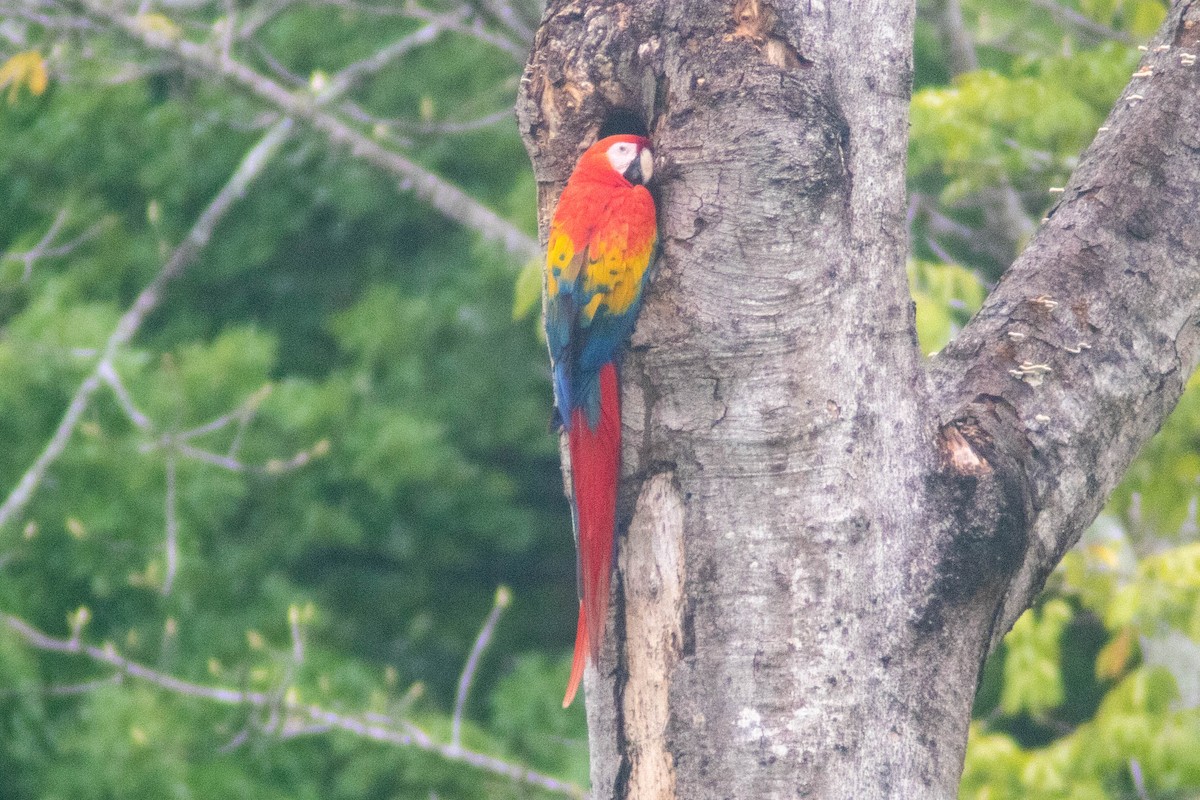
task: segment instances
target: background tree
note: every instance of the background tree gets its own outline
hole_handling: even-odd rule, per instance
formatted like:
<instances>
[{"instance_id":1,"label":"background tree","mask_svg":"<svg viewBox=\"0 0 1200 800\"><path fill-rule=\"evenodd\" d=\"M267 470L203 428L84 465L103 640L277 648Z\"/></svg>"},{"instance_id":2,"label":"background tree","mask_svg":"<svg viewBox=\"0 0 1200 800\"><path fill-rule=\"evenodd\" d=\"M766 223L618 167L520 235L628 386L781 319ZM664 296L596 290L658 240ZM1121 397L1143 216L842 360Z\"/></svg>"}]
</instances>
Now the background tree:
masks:
<instances>
[{"instance_id":1,"label":"background tree","mask_svg":"<svg viewBox=\"0 0 1200 800\"><path fill-rule=\"evenodd\" d=\"M0 1L0 252L0 681L0 768L6 797L577 797L588 780L582 709L558 710L573 622L573 559L549 419L545 359L531 314L537 299L534 186L509 111L540 11L495 1L421 6L350 2L121 4ZM1195 685L1200 575L1195 548L1197 402L1188 395L1037 604L990 659L976 704L962 792L969 797L1191 797L1200 786ZM909 275L923 351L937 350L967 320L1052 200L1143 54L1135 50L1164 18L1158 2L1054 4L944 3L918 8L909 168ZM749 63L779 45L754 33L755 17L720 22ZM662 304L672 280L723 278L668 259L662 266ZM699 163L662 141L669 188ZM679 406L679 418L737 400L713 382L703 404ZM582 142L560 136L561 159ZM655 62L662 36L638 57ZM647 676L663 665L626 663Z\"/></svg>"}]
</instances>

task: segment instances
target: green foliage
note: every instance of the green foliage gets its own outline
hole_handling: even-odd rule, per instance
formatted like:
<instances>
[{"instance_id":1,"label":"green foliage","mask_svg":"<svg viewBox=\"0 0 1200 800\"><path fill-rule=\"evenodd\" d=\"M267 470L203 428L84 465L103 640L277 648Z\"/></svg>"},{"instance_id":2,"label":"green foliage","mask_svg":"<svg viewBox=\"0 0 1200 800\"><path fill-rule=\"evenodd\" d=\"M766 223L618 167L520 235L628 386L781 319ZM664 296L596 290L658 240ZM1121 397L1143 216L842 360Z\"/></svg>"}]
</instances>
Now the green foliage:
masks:
<instances>
[{"instance_id":1,"label":"green foliage","mask_svg":"<svg viewBox=\"0 0 1200 800\"><path fill-rule=\"evenodd\" d=\"M522 267L515 284L513 304L513 319L519 319L529 316L538 305L541 299L542 288L541 263L531 262Z\"/></svg>"},{"instance_id":2,"label":"green foliage","mask_svg":"<svg viewBox=\"0 0 1200 800\"><path fill-rule=\"evenodd\" d=\"M1006 638L1003 680L1000 708L1005 714L1014 715L1024 712L1036 716L1056 707L1062 702L1064 693L1059 665L1061 659L1060 640L1071 617L1071 609L1065 601L1056 598L1049 601L1038 610L1029 610L1016 622Z\"/></svg>"},{"instance_id":3,"label":"green foliage","mask_svg":"<svg viewBox=\"0 0 1200 800\"><path fill-rule=\"evenodd\" d=\"M570 669L567 659L548 659L544 654L529 654L516 660L512 669L499 683L491 701L491 727L504 741L507 749L520 756L523 762L556 774L568 775L583 786L587 781L586 723L582 703L576 703L566 711L561 708L562 676L564 667Z\"/></svg>"},{"instance_id":4,"label":"green foliage","mask_svg":"<svg viewBox=\"0 0 1200 800\"><path fill-rule=\"evenodd\" d=\"M585 783L586 751L580 715L557 713L574 619L573 556L554 440L547 433L549 396L543 345L512 314L514 263L317 135L300 131L216 229L213 239L113 363L120 389L102 384L23 515L0 532L0 609L64 638L76 619L82 641L115 650L166 675L317 706L363 720L371 713L418 725L438 742L448 742L456 678L499 582L513 586L515 600L474 683L463 731L463 746ZM50 87L30 96L28 75L16 103L0 111L0 254L0 481L5 497L47 442L125 309L155 274L258 136L260 105L230 87L161 63L114 81L127 64L152 63L117 34L100 33L83 42L31 24L24 31L53 52ZM0 767L5 797L456 798L536 798L552 794L423 750L324 729L300 715L202 700L139 681L106 682L111 670L76 657L40 653L0 624ZM507 120L448 135L426 127L469 121L511 106L520 64L511 54L466 35L444 32L361 82L352 95L362 113L388 119L365 128L533 231L534 185L523 148ZM259 36L274 63L248 45L234 55L286 85L283 69L314 82L423 27L419 18L300 5L269 16ZM212 7L188 17L150 14L139 24L174 37L221 24ZM178 568L169 592L168 526L178 539ZM242 23L268 7L238 3ZM538 716L517 704L542 699Z\"/></svg>"},{"instance_id":5,"label":"green foliage","mask_svg":"<svg viewBox=\"0 0 1200 800\"><path fill-rule=\"evenodd\" d=\"M540 798L554 795L422 749L312 725L294 709L310 704L359 719L398 719L448 743L457 677L498 584L512 585L514 600L476 674L462 730L463 746L582 786L588 777L583 708L560 709L574 621L574 561L553 436L544 348L535 334L541 275L450 223L378 171L301 130L254 185L113 365L125 396L102 384L21 519L0 531L0 608L56 636L113 648L167 676L273 696L275 708L210 702L113 673L82 658L40 651L0 624L0 768L5 798ZM74 34L14 20L30 44L0 63L0 401L0 485L6 496L43 449L117 322L260 134L264 106L237 88L153 59L110 31ZM1050 579L1045 597L1019 621L983 673L962 786L963 798L1195 798L1200 791L1200 554L1196 540L1200 479L1200 390L1193 386L1118 489L1105 513ZM940 11L922 6L917 26L910 168L913 251L909 271L922 350L936 352L965 324L1029 233L1006 228L994 198L1008 192L1016 213L1041 218L1139 60L1136 48L1166 13L1159 0L1083 0L1061 4L1091 26L1063 22L1042 3L961 2L980 69L958 74L946 53ZM510 107L522 65L509 51L446 30L353 87L353 125L477 197L533 234L536 184L512 124L471 124ZM236 57L300 95L425 24L386 7L293 4L263 18L258 47L238 46ZM199 40L226 23L220 3L142 17L144 28ZM168 594L168 525L178 539L178 570ZM57 234L41 258L23 259L59 220ZM270 5L234 3L243 24Z\"/></svg>"},{"instance_id":6,"label":"green foliage","mask_svg":"<svg viewBox=\"0 0 1200 800\"><path fill-rule=\"evenodd\" d=\"M914 301L917 332L920 345L925 352L930 353L940 350L980 307L986 294L983 286L975 274L959 265L934 262L910 261L908 268L910 290Z\"/></svg>"}]
</instances>

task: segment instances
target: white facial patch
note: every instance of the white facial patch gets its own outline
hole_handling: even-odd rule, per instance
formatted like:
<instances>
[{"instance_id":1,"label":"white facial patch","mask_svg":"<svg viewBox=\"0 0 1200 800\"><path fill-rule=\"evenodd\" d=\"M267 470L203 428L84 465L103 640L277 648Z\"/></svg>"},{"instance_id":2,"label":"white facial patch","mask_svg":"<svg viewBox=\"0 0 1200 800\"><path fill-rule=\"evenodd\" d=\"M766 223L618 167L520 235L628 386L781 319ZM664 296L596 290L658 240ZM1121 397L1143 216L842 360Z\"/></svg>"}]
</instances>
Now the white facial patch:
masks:
<instances>
[{"instance_id":1,"label":"white facial patch","mask_svg":"<svg viewBox=\"0 0 1200 800\"><path fill-rule=\"evenodd\" d=\"M609 147L606 154L612 168L622 176L638 155L636 144L625 142L618 142Z\"/></svg>"}]
</instances>

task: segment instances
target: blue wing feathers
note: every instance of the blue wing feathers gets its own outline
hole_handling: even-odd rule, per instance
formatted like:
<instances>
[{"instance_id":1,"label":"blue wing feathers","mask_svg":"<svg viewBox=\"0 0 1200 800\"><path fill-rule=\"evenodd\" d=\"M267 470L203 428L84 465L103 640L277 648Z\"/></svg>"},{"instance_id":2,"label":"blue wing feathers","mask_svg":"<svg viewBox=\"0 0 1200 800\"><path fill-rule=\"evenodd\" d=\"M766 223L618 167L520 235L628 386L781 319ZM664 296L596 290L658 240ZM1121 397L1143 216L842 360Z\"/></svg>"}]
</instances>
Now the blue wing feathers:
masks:
<instances>
[{"instance_id":1,"label":"blue wing feathers","mask_svg":"<svg viewBox=\"0 0 1200 800\"><path fill-rule=\"evenodd\" d=\"M617 362L620 351L632 333L641 304L640 295L649 275L649 268L640 277L641 285L635 301L620 314L614 315L602 304L588 321L581 312L593 298L584 288L591 261L586 243L573 257L571 266L555 274L559 276L556 293L547 299L545 328L553 366L553 386L558 422L569 432L571 428L573 411L585 411L589 428L595 431L600 421L600 405L599 373L605 364ZM630 224L622 218L623 209L608 209L606 224L618 226L618 240L628 240ZM574 276L575 280L563 280L568 275ZM655 260L652 250L649 261Z\"/></svg>"}]
</instances>

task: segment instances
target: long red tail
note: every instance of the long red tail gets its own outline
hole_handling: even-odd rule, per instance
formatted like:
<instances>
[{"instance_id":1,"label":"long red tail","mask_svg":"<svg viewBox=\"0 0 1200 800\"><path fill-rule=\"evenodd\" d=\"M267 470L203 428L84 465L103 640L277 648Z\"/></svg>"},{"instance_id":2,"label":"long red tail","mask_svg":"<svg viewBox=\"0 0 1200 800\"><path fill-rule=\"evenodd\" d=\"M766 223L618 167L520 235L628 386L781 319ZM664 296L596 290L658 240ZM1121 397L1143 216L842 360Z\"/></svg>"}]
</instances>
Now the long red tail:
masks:
<instances>
[{"instance_id":1,"label":"long red tail","mask_svg":"<svg viewBox=\"0 0 1200 800\"><path fill-rule=\"evenodd\" d=\"M620 406L615 365L610 362L602 367L599 375L600 397L600 414L596 429L590 428L585 410L577 409L572 413L569 442L577 532L578 576L581 594L577 634L571 675L563 703L565 709L574 699L588 656L597 663L607 616L612 563L615 511L620 458Z\"/></svg>"}]
</instances>

